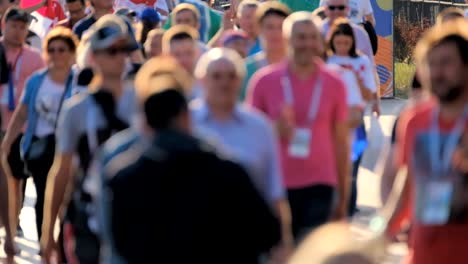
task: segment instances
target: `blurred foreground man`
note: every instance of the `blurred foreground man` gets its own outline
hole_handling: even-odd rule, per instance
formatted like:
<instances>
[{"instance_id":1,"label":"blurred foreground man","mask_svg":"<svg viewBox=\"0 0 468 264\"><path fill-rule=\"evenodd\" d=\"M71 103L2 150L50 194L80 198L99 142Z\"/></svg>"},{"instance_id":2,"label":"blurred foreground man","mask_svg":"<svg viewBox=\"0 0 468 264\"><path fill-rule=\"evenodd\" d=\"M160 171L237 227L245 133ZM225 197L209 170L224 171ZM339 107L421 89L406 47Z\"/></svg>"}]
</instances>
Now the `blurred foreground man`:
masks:
<instances>
[{"instance_id":1,"label":"blurred foreground man","mask_svg":"<svg viewBox=\"0 0 468 264\"><path fill-rule=\"evenodd\" d=\"M416 56L424 87L430 87L434 99L409 109L401 115L397 129L396 148L396 157L399 167L408 169L408 177L404 193L401 198L400 207L393 219L389 235L395 235L401 222L402 216L411 215L412 232L410 245L413 251L411 264L441 264L445 263L458 264L466 263L468 244L468 144L467 124L468 110L466 106L468 101L468 24L465 20L449 21L442 26L437 26L430 30L417 45Z\"/></svg>"},{"instance_id":2,"label":"blurred foreground man","mask_svg":"<svg viewBox=\"0 0 468 264\"><path fill-rule=\"evenodd\" d=\"M122 168L122 162L115 163L118 167L108 166L105 174L112 175L109 184L112 198L111 211L111 233L117 253L130 263L258 263L259 254L269 251L280 239L280 225L261 196L251 182L246 172L239 166L224 159L214 152L212 148L191 136L191 123L188 110L187 100L179 87L174 87L174 81L167 81L168 76L149 74L142 70L137 77L137 83L147 83L145 97L141 105L145 118L145 126L155 132L148 149L137 156L131 152L120 160L129 164ZM157 218L146 219L137 216L148 211L158 212ZM144 224L144 233L135 229ZM147 81L141 82L141 76L146 76Z\"/></svg>"}]
</instances>

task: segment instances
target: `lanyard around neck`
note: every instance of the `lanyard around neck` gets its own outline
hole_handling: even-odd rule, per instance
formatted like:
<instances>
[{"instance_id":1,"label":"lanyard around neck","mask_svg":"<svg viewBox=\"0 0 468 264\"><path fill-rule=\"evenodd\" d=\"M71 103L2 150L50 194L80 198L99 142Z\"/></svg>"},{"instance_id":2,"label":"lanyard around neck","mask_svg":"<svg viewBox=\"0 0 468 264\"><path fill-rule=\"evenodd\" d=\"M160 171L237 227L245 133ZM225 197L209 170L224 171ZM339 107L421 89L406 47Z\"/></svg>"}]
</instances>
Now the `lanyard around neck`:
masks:
<instances>
[{"instance_id":1,"label":"lanyard around neck","mask_svg":"<svg viewBox=\"0 0 468 264\"><path fill-rule=\"evenodd\" d=\"M322 92L322 84L320 76L315 83L313 87L313 92L309 108L307 119L308 125L313 123L315 121L320 105L321 96ZM283 92L286 103L290 105L290 106L294 106L294 98L292 88L292 83L289 74L283 75L282 81Z\"/></svg>"},{"instance_id":2,"label":"lanyard around neck","mask_svg":"<svg viewBox=\"0 0 468 264\"><path fill-rule=\"evenodd\" d=\"M455 150L459 140L463 132L465 126L466 118L468 114L468 107L465 107L463 114L463 116L457 119L455 126L448 134L444 146L442 146L441 142L441 138L439 126L440 109L434 110L432 117L431 127L430 134L430 155L432 171L437 175L448 172L451 165L451 161Z\"/></svg>"}]
</instances>

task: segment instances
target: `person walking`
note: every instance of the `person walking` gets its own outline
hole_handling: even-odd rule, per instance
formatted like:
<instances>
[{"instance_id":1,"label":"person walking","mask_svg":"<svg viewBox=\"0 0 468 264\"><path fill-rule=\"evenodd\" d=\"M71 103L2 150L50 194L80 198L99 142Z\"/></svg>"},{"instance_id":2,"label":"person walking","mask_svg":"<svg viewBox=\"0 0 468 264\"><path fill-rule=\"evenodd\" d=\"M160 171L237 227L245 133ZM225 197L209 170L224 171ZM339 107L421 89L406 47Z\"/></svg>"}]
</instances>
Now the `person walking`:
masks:
<instances>
[{"instance_id":1,"label":"person walking","mask_svg":"<svg viewBox=\"0 0 468 264\"><path fill-rule=\"evenodd\" d=\"M284 180L288 193L288 199L291 207L293 234L297 240L314 228L332 219L346 219L349 196L349 150L348 107L346 101L346 90L342 80L323 65L321 58L325 51L324 42L312 15L307 12L298 12L288 16L283 25L283 32L290 51L286 61L259 72L253 76L248 91L247 103L263 112L275 123L279 137Z\"/></svg>"}]
</instances>

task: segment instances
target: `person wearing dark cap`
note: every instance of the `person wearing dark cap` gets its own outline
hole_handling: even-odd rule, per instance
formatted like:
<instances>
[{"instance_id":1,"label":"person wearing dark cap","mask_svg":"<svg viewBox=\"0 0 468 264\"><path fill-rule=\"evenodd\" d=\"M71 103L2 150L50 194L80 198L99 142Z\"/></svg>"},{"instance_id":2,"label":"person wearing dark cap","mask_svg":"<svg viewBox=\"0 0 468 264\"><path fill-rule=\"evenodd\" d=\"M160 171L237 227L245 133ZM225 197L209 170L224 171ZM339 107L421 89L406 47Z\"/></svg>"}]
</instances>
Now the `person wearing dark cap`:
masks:
<instances>
[{"instance_id":1,"label":"person wearing dark cap","mask_svg":"<svg viewBox=\"0 0 468 264\"><path fill-rule=\"evenodd\" d=\"M146 8L139 14L138 18L139 22L136 26L136 37L142 48L143 48L144 44L146 41L149 32L154 29L159 28L160 26L161 17L157 11L151 8Z\"/></svg>"},{"instance_id":2,"label":"person wearing dark cap","mask_svg":"<svg viewBox=\"0 0 468 264\"><path fill-rule=\"evenodd\" d=\"M32 17L27 12L16 7L11 7L5 13L2 18L2 26L3 36L0 42L0 69L2 78L0 84L1 92L0 107L2 119L2 126L0 134L0 139L3 139L7 127L15 109L19 102L20 96L23 91L26 80L36 71L44 67L44 63L40 54L38 51L25 44L28 32L28 27ZM20 143L22 135L20 134L14 140L8 160L13 176L18 179L26 179L28 176L24 171L24 164L20 156ZM0 177L4 177L2 172Z\"/></svg>"},{"instance_id":3,"label":"person wearing dark cap","mask_svg":"<svg viewBox=\"0 0 468 264\"><path fill-rule=\"evenodd\" d=\"M80 40L85 32L95 23L103 16L107 14L112 14L113 0L91 0L91 4L93 8L93 13L79 21L73 28L74 33L77 35ZM144 61L143 55L139 48L135 48L132 52L130 58L133 63L143 63ZM122 18L127 26L127 30L134 39L135 35L131 22L126 19Z\"/></svg>"},{"instance_id":4,"label":"person wearing dark cap","mask_svg":"<svg viewBox=\"0 0 468 264\"><path fill-rule=\"evenodd\" d=\"M97 219L99 225L101 246L102 248L101 263L118 263L119 256L116 254L110 234L109 201L106 194L107 190L105 184L110 178L103 174L103 169L110 164L116 162L122 165L121 158L125 156L130 152L136 155L146 148L151 142L154 131L146 125L143 109L139 108L137 111L138 121L133 124L130 128L118 133L103 144L101 149L95 157L91 166L90 172L83 185L87 192L91 195L93 203L97 209L95 215L90 215L90 218ZM189 75L183 68L179 66L175 59L169 56L160 56L149 60L141 67L137 74L135 81L137 102L142 102L147 98L147 94L161 86L169 86L179 87L182 93L187 93L190 89ZM158 78L163 75L169 78Z\"/></svg>"},{"instance_id":5,"label":"person wearing dark cap","mask_svg":"<svg viewBox=\"0 0 468 264\"><path fill-rule=\"evenodd\" d=\"M133 10L128 8L120 8L115 11L115 14L124 18L131 22L133 24L138 13Z\"/></svg>"},{"instance_id":6,"label":"person wearing dark cap","mask_svg":"<svg viewBox=\"0 0 468 264\"><path fill-rule=\"evenodd\" d=\"M133 89L124 89L124 83L122 79L125 69L125 63L131 50L135 47L136 43L129 33L126 24L117 15L106 15L90 28L88 49L90 49L96 75L90 86L91 92L76 96L64 103L62 113L57 125L57 143L54 163L49 173L49 180L46 190L46 199L44 210L43 235L41 241L41 247L44 260L49 263L52 253L57 247L53 234L55 223L61 206L68 207L65 228L73 228L75 237L64 237L65 243L74 241L75 247L74 252L67 252L67 256L75 254L80 263L98 263L99 253L99 243L93 226L88 225L86 209L88 195L83 192L81 184L75 184L72 191L74 199L69 203L65 198L65 190L72 181L82 182L87 174L92 157L97 148L114 133L127 128L131 121L134 111L134 94ZM76 154L79 158L78 175L72 175L73 158Z\"/></svg>"},{"instance_id":7,"label":"person wearing dark cap","mask_svg":"<svg viewBox=\"0 0 468 264\"><path fill-rule=\"evenodd\" d=\"M219 46L231 49L237 52L242 58L246 58L247 57L248 49L248 36L242 31L230 30L228 30L224 32L219 41Z\"/></svg>"},{"instance_id":8,"label":"person wearing dark cap","mask_svg":"<svg viewBox=\"0 0 468 264\"><path fill-rule=\"evenodd\" d=\"M258 263L259 253L268 251L280 238L280 225L252 183L242 167L228 160L211 147L192 136L187 100L181 88L173 85L171 74L156 76L149 74L143 83L152 83L141 92L139 97L145 125L155 133L147 148L140 153L128 152L122 157L106 166L104 173L111 176L108 185L111 205L110 210L111 234L117 253L129 263ZM144 227L144 232L139 232L143 214L148 211L158 212L157 217L150 220ZM142 70L137 76L137 80L146 72Z\"/></svg>"}]
</instances>

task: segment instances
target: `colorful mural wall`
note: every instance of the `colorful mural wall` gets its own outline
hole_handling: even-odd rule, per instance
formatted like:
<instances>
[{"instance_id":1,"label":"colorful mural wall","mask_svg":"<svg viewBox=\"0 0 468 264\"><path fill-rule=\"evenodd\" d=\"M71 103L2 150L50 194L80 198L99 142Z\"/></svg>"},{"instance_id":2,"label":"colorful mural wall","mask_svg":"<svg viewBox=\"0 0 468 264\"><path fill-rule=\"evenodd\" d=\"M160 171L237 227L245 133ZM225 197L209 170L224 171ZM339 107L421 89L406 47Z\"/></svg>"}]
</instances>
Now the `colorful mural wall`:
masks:
<instances>
[{"instance_id":1,"label":"colorful mural wall","mask_svg":"<svg viewBox=\"0 0 468 264\"><path fill-rule=\"evenodd\" d=\"M376 57L377 70L380 80L380 91L382 97L394 97L393 78L393 7L393 0L371 0L372 5L376 22L376 30L378 37L378 50Z\"/></svg>"}]
</instances>

